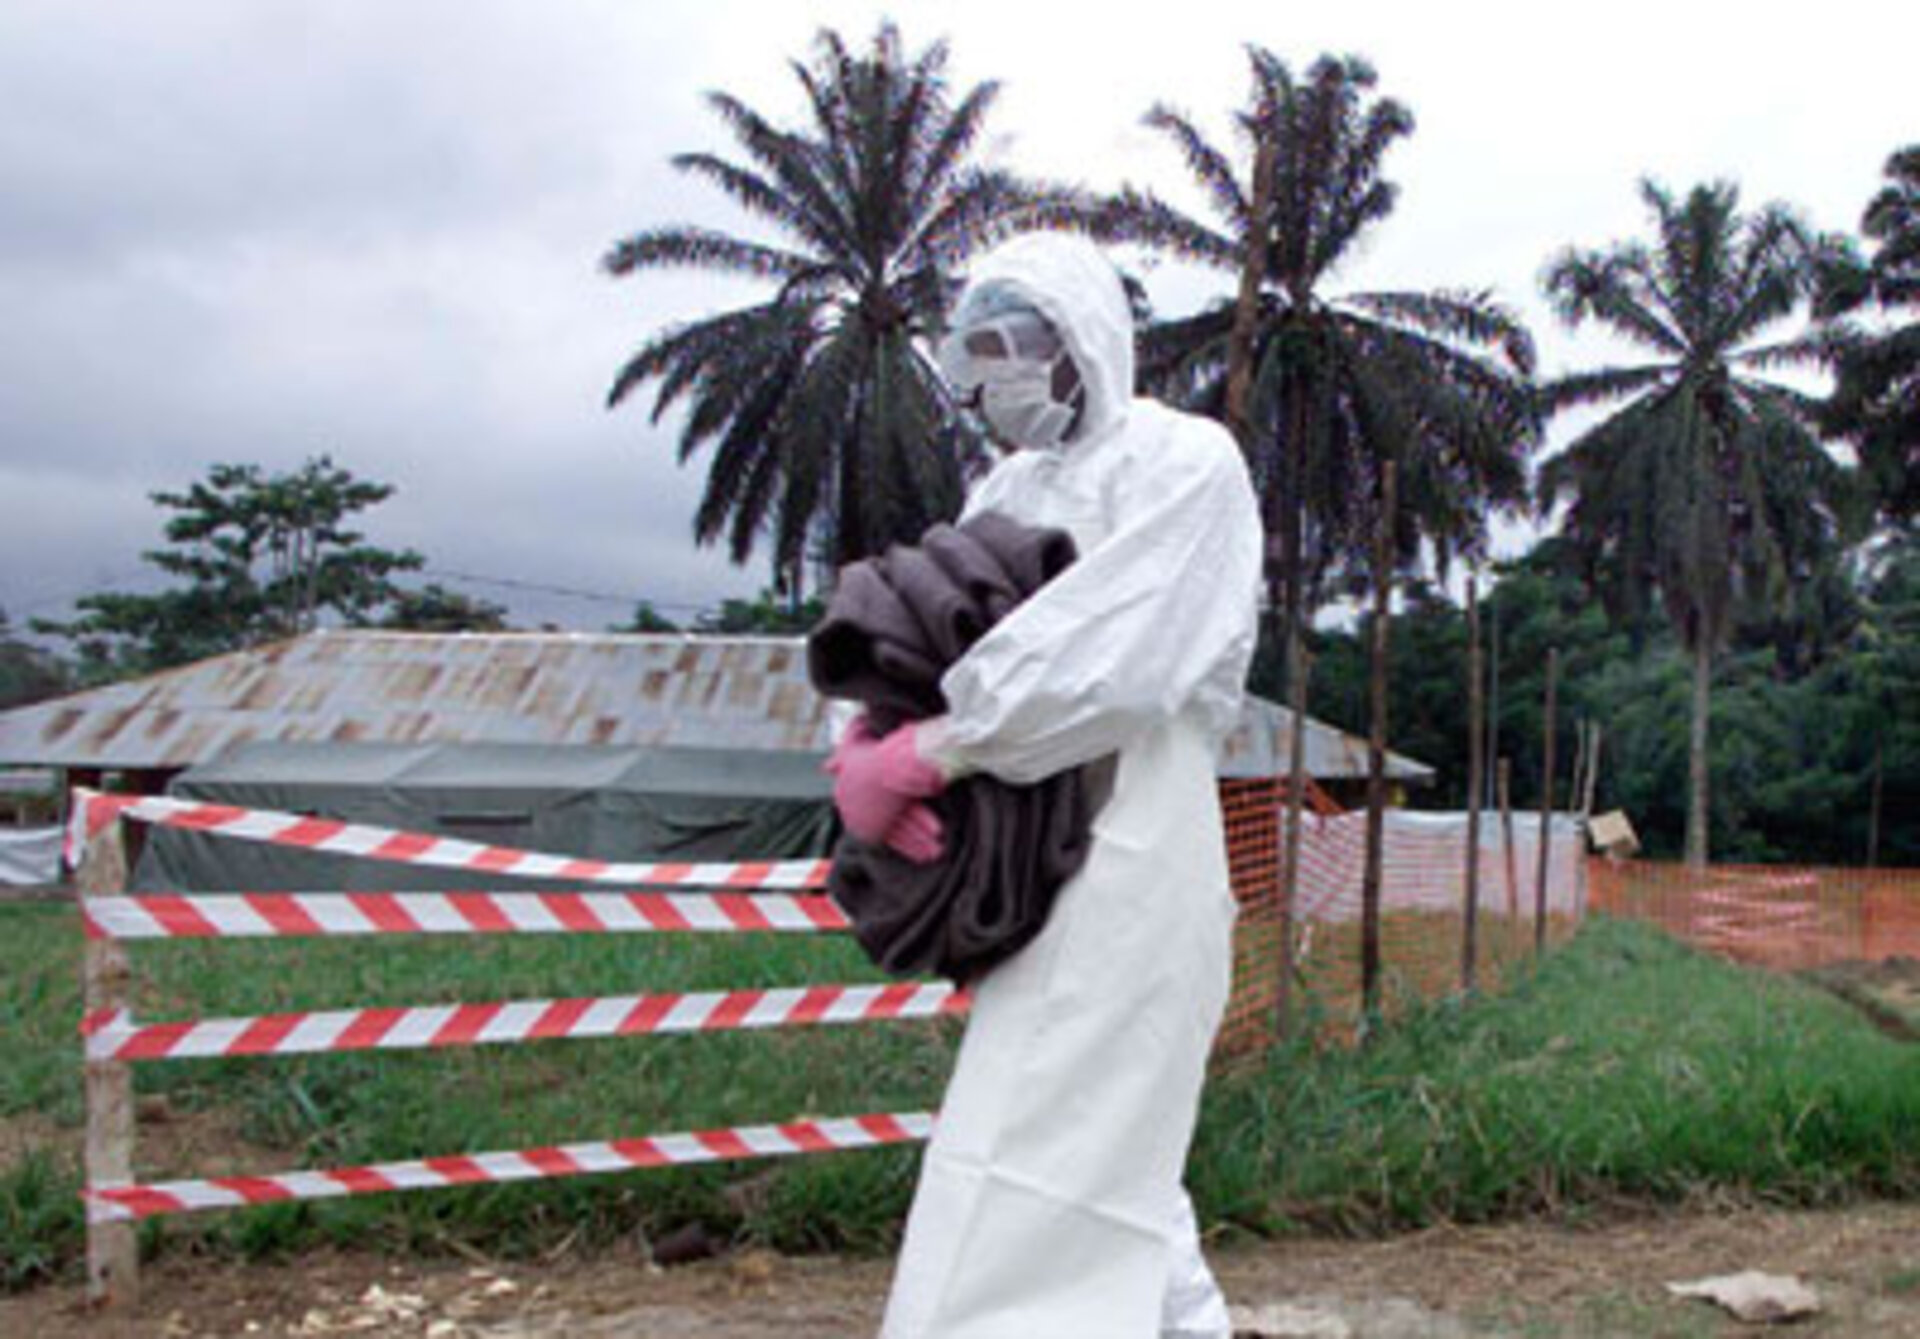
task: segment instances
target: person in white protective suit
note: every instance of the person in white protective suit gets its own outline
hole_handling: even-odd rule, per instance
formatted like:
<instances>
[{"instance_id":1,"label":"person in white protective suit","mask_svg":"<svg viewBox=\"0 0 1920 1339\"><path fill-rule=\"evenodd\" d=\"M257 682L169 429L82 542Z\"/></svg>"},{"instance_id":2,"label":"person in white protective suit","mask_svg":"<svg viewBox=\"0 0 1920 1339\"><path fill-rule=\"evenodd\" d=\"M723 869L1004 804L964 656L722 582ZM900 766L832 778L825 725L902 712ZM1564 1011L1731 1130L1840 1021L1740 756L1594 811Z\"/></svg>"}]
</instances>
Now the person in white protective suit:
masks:
<instances>
[{"instance_id":1,"label":"person in white protective suit","mask_svg":"<svg viewBox=\"0 0 1920 1339\"><path fill-rule=\"evenodd\" d=\"M1261 525L1246 469L1233 439L1218 425L1133 396L1132 314L1117 274L1097 248L1080 238L1045 234L1018 237L979 260L939 354L942 372L1007 452L966 505L1072 534L1079 560L988 632L943 678L947 715L844 746L835 764L836 795L850 824L921 859L939 842L926 800L953 778L978 771L1023 784L1090 762L1111 778L1084 868L1062 888L1041 935L974 985L971 1019L922 1170L884 1323L883 1339L1142 1339L1230 1334L1226 1305L1203 1259L1182 1176L1210 1048L1228 994L1234 913L1216 785L1215 742L1236 721L1255 635Z\"/></svg>"}]
</instances>

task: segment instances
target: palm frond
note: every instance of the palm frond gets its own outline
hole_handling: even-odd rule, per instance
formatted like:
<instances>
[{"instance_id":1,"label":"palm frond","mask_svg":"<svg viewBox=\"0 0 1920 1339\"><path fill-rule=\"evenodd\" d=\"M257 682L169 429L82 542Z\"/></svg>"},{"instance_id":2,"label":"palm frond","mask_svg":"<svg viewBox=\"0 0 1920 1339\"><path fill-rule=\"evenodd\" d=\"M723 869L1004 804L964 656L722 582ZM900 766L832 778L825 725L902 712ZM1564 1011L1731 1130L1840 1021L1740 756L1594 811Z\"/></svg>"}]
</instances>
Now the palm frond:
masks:
<instances>
[{"instance_id":1,"label":"palm frond","mask_svg":"<svg viewBox=\"0 0 1920 1339\"><path fill-rule=\"evenodd\" d=\"M1542 283L1559 317L1575 329L1587 319L1597 320L1640 344L1682 359L1690 352L1688 342L1678 329L1646 305L1645 257L1637 248L1623 247L1611 254L1568 249L1549 265Z\"/></svg>"},{"instance_id":2,"label":"palm frond","mask_svg":"<svg viewBox=\"0 0 1920 1339\"><path fill-rule=\"evenodd\" d=\"M1730 364L1768 370L1784 367L1804 367L1825 368L1834 362L1844 344L1844 336L1838 338L1832 330L1820 329L1789 339L1733 351L1728 358Z\"/></svg>"},{"instance_id":3,"label":"palm frond","mask_svg":"<svg viewBox=\"0 0 1920 1339\"><path fill-rule=\"evenodd\" d=\"M977 143L987 116L1000 95L1000 84L989 82L975 86L938 126L932 142L926 149L906 210L909 218L925 217L942 194L954 186L957 169Z\"/></svg>"},{"instance_id":4,"label":"palm frond","mask_svg":"<svg viewBox=\"0 0 1920 1339\"><path fill-rule=\"evenodd\" d=\"M788 278L809 266L806 258L790 251L746 241L712 230L688 227L677 227L646 231L615 244L603 257L602 266L608 273L619 277L641 269L681 265L743 273L765 278Z\"/></svg>"},{"instance_id":5,"label":"palm frond","mask_svg":"<svg viewBox=\"0 0 1920 1339\"><path fill-rule=\"evenodd\" d=\"M1246 235L1250 226L1248 202L1226 157L1208 141L1190 119L1163 103L1150 110L1144 120L1145 125L1166 135L1179 149L1188 168L1207 195L1216 210L1235 234Z\"/></svg>"},{"instance_id":6,"label":"palm frond","mask_svg":"<svg viewBox=\"0 0 1920 1339\"><path fill-rule=\"evenodd\" d=\"M1211 229L1152 194L1128 186L1113 198L1098 224L1106 240L1143 245L1190 260L1236 272L1240 264L1240 249L1234 240Z\"/></svg>"},{"instance_id":7,"label":"palm frond","mask_svg":"<svg viewBox=\"0 0 1920 1339\"><path fill-rule=\"evenodd\" d=\"M1515 375L1531 376L1537 363L1533 337L1522 322L1485 292L1438 292L1382 292L1345 295L1343 303L1443 338L1496 349Z\"/></svg>"},{"instance_id":8,"label":"palm frond","mask_svg":"<svg viewBox=\"0 0 1920 1339\"><path fill-rule=\"evenodd\" d=\"M1659 387L1673 379L1675 372L1669 364L1648 364L1639 366L1605 369L1567 375L1541 385L1539 393L1544 410L1550 414L1581 406L1608 403Z\"/></svg>"}]
</instances>

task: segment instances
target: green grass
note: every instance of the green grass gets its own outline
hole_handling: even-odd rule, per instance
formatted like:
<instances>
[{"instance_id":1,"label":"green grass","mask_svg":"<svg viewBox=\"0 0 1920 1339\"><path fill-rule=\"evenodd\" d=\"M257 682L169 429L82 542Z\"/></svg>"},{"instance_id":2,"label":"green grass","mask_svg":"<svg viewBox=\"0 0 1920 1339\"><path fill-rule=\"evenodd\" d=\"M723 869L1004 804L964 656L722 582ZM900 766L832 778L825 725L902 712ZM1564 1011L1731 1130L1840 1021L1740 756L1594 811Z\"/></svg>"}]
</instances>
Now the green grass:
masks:
<instances>
[{"instance_id":1,"label":"green grass","mask_svg":"<svg viewBox=\"0 0 1920 1339\"><path fill-rule=\"evenodd\" d=\"M143 1137L135 1172L144 1179L329 1166L875 1111L924 1109L938 1104L958 1025L905 1023L773 1032L139 1065L134 1076L141 1100L162 1098L175 1119ZM286 1010L711 989L879 979L849 941L816 937L529 936L430 940L181 941L131 945L138 980L135 1015L146 1021ZM321 1239L427 1250L457 1241L504 1254L542 1250L569 1236L584 1244L638 1231L656 1235L690 1221L785 1250L884 1250L913 1190L914 1152L903 1148L850 1156L389 1196L169 1220L159 1239L261 1254ZM36 1112L72 1134L25 1171L0 1168L0 1254L11 1255L55 1232L71 1257L78 1224L27 1212L54 1179L71 1191L82 1116L79 1047L79 933L72 909L47 905L0 907L0 1119ZM178 1166L164 1156L175 1130L213 1119L242 1146L185 1140L194 1160Z\"/></svg>"},{"instance_id":2,"label":"green grass","mask_svg":"<svg viewBox=\"0 0 1920 1339\"><path fill-rule=\"evenodd\" d=\"M1411 1010L1368 1047L1316 1053L1304 1047L1276 1051L1263 1067L1214 1086L1191 1178L1204 1214L1265 1233L1302 1225L1343 1232L1378 1232L1448 1221L1483 1221L1519 1213L1572 1212L1627 1197L1671 1202L1709 1188L1782 1204L1826 1204L1861 1196L1920 1193L1920 1049L1884 1037L1847 1005L1794 980L1740 969L1701 955L1644 926L1596 919L1568 947L1494 997Z\"/></svg>"},{"instance_id":3,"label":"green grass","mask_svg":"<svg viewBox=\"0 0 1920 1339\"><path fill-rule=\"evenodd\" d=\"M1358 1233L1539 1211L1574 1213L1624 1197L1669 1200L1709 1187L1791 1204L1920 1191L1920 1049L1889 1040L1827 994L1704 959L1646 928L1601 921L1497 995L1412 1009L1361 1050L1290 1047L1222 1074L1210 1088L1189 1178L1205 1220L1263 1234L1311 1228ZM957 1028L910 1023L781 1032L138 1066L138 1090L241 1144L245 1171L322 1166L938 1104ZM886 1250L911 1197L915 1153L890 1151L360 1199L168 1220L148 1230L150 1248L262 1254L328 1241L428 1251L462 1246L508 1256L666 1231L690 1221L780 1250ZM851 943L807 937L526 937L495 939L134 944L141 1017L155 1020L270 1010L621 993L872 979ZM70 907L0 906L0 1115L50 1123L65 1137L0 1171L0 1249L9 1288L75 1268L81 1229L72 1201L80 1112L78 932ZM170 1136L161 1126L135 1166L143 1178L240 1169L232 1146L186 1141L187 1165L164 1165Z\"/></svg>"}]
</instances>

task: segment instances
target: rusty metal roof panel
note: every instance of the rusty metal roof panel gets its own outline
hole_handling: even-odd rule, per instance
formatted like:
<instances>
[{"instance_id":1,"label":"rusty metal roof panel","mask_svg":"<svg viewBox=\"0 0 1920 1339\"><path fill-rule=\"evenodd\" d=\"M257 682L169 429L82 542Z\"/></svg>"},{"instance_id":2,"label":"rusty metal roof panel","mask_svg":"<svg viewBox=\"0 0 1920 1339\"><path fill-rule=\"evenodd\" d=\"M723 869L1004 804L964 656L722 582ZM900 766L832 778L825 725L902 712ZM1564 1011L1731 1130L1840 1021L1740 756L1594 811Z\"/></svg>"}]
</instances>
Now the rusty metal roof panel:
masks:
<instances>
[{"instance_id":1,"label":"rusty metal roof panel","mask_svg":"<svg viewBox=\"0 0 1920 1339\"><path fill-rule=\"evenodd\" d=\"M823 753L827 745L826 710L806 679L804 647L798 639L559 633L420 634L355 630L320 632L0 714L0 764L94 768L183 768L210 761L249 741L442 744L479 742L732 748ZM1227 742L1222 768L1230 775L1271 775L1285 767L1285 709L1254 699L1240 727ZM1318 722L1309 722L1308 768L1323 779L1365 775L1365 745ZM1404 780L1431 776L1431 770L1395 756L1391 772Z\"/></svg>"},{"instance_id":2,"label":"rusty metal roof panel","mask_svg":"<svg viewBox=\"0 0 1920 1339\"><path fill-rule=\"evenodd\" d=\"M176 768L221 756L238 739L445 743L482 742L712 745L776 749L815 746L824 733L822 704L804 681L804 659L792 641L581 634L430 635L331 630L0 714L0 758L17 763L82 767Z\"/></svg>"}]
</instances>

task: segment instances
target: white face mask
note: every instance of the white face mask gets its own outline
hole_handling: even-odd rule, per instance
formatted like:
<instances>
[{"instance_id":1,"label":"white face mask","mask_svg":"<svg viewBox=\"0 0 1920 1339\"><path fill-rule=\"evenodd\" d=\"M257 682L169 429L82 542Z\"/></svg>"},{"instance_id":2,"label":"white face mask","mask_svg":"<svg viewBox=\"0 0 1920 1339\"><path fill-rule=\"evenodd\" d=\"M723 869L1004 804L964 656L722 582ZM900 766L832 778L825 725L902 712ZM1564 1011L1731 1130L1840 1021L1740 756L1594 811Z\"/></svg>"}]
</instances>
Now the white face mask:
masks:
<instances>
[{"instance_id":1,"label":"white face mask","mask_svg":"<svg viewBox=\"0 0 1920 1339\"><path fill-rule=\"evenodd\" d=\"M1076 366L1053 327L1033 308L995 305L996 309L965 322L942 342L939 353L940 366L962 402L981 416L990 435L1008 447L1043 450L1058 446L1074 431L1086 398Z\"/></svg>"},{"instance_id":2,"label":"white face mask","mask_svg":"<svg viewBox=\"0 0 1920 1339\"><path fill-rule=\"evenodd\" d=\"M977 408L993 436L1009 446L1032 449L1054 448L1066 439L1078 418L1079 402L1063 403L1054 396L1054 363L1013 362L1005 365L1005 372L991 375L977 387Z\"/></svg>"}]
</instances>

